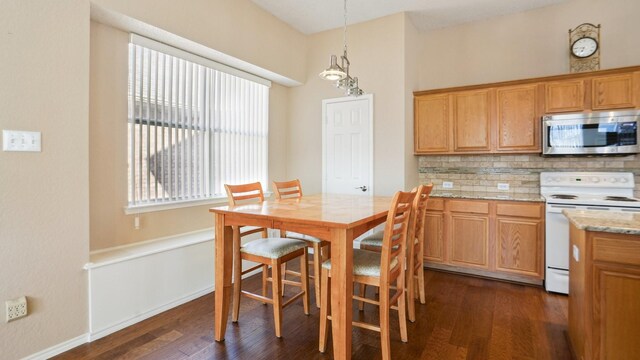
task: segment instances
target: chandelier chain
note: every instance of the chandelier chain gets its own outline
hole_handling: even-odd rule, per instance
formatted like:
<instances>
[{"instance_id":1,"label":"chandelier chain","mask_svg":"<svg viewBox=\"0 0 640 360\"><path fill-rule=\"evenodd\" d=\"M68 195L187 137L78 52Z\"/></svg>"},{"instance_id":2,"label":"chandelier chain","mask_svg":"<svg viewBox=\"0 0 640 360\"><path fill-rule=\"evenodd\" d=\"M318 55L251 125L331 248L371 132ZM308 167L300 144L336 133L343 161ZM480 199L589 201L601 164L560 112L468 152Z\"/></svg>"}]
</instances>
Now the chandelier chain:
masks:
<instances>
[{"instance_id":1,"label":"chandelier chain","mask_svg":"<svg viewBox=\"0 0 640 360\"><path fill-rule=\"evenodd\" d=\"M347 50L347 0L344 0L344 25L343 32L344 52L346 56Z\"/></svg>"}]
</instances>

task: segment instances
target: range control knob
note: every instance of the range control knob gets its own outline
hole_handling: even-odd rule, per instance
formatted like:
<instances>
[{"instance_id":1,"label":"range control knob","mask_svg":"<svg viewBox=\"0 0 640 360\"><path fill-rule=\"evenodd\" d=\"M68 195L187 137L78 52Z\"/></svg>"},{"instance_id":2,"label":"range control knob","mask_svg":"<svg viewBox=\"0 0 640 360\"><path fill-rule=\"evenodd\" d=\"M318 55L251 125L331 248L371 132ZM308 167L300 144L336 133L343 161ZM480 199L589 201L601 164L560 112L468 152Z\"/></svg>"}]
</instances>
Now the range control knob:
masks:
<instances>
[{"instance_id":1,"label":"range control knob","mask_svg":"<svg viewBox=\"0 0 640 360\"><path fill-rule=\"evenodd\" d=\"M627 183L628 181L629 180L625 177L621 177L623 178L620 178L620 182L623 183Z\"/></svg>"},{"instance_id":2,"label":"range control knob","mask_svg":"<svg viewBox=\"0 0 640 360\"><path fill-rule=\"evenodd\" d=\"M610 183L614 183L618 182L618 179L614 177L610 178L609 181Z\"/></svg>"},{"instance_id":3,"label":"range control knob","mask_svg":"<svg viewBox=\"0 0 640 360\"><path fill-rule=\"evenodd\" d=\"M598 177L592 177L591 180L592 183L598 183L600 182L600 178Z\"/></svg>"}]
</instances>

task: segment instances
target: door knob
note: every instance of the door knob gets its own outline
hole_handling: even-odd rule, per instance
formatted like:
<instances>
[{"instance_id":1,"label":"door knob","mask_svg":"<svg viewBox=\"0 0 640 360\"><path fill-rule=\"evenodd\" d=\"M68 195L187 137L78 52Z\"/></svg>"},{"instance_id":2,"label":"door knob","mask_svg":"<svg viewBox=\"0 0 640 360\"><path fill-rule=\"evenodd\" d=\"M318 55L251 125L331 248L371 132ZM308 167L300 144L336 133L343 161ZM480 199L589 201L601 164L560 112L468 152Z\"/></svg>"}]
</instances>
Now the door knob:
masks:
<instances>
[{"instance_id":1,"label":"door knob","mask_svg":"<svg viewBox=\"0 0 640 360\"><path fill-rule=\"evenodd\" d=\"M355 187L355 189L359 189L363 192L366 192L368 190L366 185L358 187Z\"/></svg>"}]
</instances>

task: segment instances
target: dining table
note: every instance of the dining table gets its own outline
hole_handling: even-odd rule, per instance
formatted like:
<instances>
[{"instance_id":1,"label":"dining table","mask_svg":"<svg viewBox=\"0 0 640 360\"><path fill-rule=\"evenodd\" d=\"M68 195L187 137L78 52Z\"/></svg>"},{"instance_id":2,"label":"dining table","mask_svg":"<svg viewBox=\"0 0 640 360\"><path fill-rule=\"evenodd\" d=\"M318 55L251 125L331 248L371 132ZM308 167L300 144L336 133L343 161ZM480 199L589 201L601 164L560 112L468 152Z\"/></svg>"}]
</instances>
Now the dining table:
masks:
<instances>
[{"instance_id":1,"label":"dining table","mask_svg":"<svg viewBox=\"0 0 640 360\"><path fill-rule=\"evenodd\" d=\"M353 275L353 240L385 221L392 201L392 197L343 194L329 194L323 193L294 199L268 200L258 203L216 207L209 209L214 216L215 226L215 288L214 335L216 341L224 341L232 294L233 245L233 226L254 226L295 232L316 237L330 242L330 250L332 267L331 302L333 353L335 359L351 359Z\"/></svg>"}]
</instances>

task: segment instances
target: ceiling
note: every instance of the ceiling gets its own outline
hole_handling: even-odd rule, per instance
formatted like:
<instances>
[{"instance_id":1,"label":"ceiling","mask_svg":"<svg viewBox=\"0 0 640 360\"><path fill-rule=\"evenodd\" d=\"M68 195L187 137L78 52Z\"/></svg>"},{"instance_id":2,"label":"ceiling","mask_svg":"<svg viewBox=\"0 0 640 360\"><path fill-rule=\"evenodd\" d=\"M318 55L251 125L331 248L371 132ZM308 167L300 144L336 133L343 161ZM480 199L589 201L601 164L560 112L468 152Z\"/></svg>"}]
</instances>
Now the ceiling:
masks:
<instances>
[{"instance_id":1,"label":"ceiling","mask_svg":"<svg viewBox=\"0 0 640 360\"><path fill-rule=\"evenodd\" d=\"M401 12L408 12L412 22L421 31L426 31L513 13L520 12L565 2L569 0L349 0L347 4L348 24L353 24ZM268 12L305 34L311 34L344 26L344 0L251 0L256 4Z\"/></svg>"}]
</instances>

